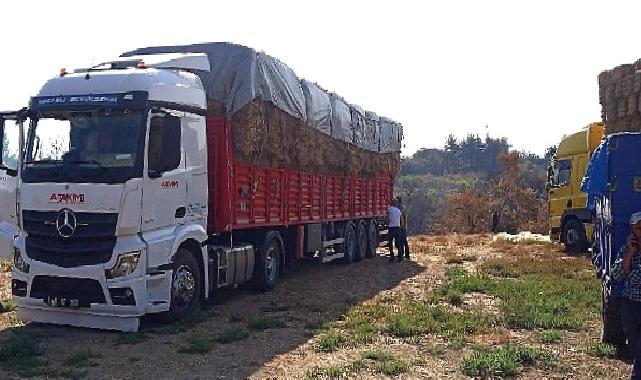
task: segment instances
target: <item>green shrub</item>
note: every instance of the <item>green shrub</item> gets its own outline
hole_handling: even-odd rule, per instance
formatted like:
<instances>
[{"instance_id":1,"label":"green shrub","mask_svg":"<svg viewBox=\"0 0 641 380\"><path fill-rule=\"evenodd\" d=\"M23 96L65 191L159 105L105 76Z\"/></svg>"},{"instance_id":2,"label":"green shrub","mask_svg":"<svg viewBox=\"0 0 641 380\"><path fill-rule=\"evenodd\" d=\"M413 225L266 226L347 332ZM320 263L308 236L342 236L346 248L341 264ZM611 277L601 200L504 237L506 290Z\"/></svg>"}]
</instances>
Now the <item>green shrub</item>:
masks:
<instances>
[{"instance_id":1,"label":"green shrub","mask_svg":"<svg viewBox=\"0 0 641 380\"><path fill-rule=\"evenodd\" d=\"M388 351L382 350L371 350L362 354L363 358L372 360L377 361L386 361L394 359L394 355Z\"/></svg>"},{"instance_id":2,"label":"green shrub","mask_svg":"<svg viewBox=\"0 0 641 380\"><path fill-rule=\"evenodd\" d=\"M215 346L216 342L217 341L209 337L195 337L189 340L189 346L181 347L178 351L179 353L198 354L204 354L210 352Z\"/></svg>"},{"instance_id":3,"label":"green shrub","mask_svg":"<svg viewBox=\"0 0 641 380\"><path fill-rule=\"evenodd\" d=\"M248 320L247 325L248 329L252 331L263 331L268 329L281 328L286 327L286 324L282 320L267 316L253 316Z\"/></svg>"},{"instance_id":4,"label":"green shrub","mask_svg":"<svg viewBox=\"0 0 641 380\"><path fill-rule=\"evenodd\" d=\"M463 373L468 376L479 377L502 377L517 376L519 365L548 367L558 366L557 360L549 352L532 348L516 345L508 345L487 351L478 351L464 359L462 365Z\"/></svg>"},{"instance_id":5,"label":"green shrub","mask_svg":"<svg viewBox=\"0 0 641 380\"><path fill-rule=\"evenodd\" d=\"M347 338L342 334L338 332L328 332L320 337L316 347L316 351L321 352L333 352L341 347L347 342Z\"/></svg>"},{"instance_id":6,"label":"green shrub","mask_svg":"<svg viewBox=\"0 0 641 380\"><path fill-rule=\"evenodd\" d=\"M399 359L394 359L390 360L384 361L378 363L376 367L376 371L390 376L395 376L407 372L410 367L408 363L403 360Z\"/></svg>"},{"instance_id":7,"label":"green shrub","mask_svg":"<svg viewBox=\"0 0 641 380\"><path fill-rule=\"evenodd\" d=\"M141 343L147 340L148 336L144 333L140 332L134 332L132 333L122 333L118 334L114 340L114 345L132 345Z\"/></svg>"},{"instance_id":8,"label":"green shrub","mask_svg":"<svg viewBox=\"0 0 641 380\"><path fill-rule=\"evenodd\" d=\"M545 330L538 333L537 334L537 338L540 342L548 344L552 343L556 343L561 341L564 335L562 331L556 330Z\"/></svg>"},{"instance_id":9,"label":"green shrub","mask_svg":"<svg viewBox=\"0 0 641 380\"><path fill-rule=\"evenodd\" d=\"M27 377L39 376L43 373L41 367L44 363L38 357L42 355L43 351L40 345L40 338L30 334L22 333L20 334L14 334L0 345L0 365L4 370L16 373L20 376Z\"/></svg>"},{"instance_id":10,"label":"green shrub","mask_svg":"<svg viewBox=\"0 0 641 380\"><path fill-rule=\"evenodd\" d=\"M68 367L81 368L85 367L94 366L98 364L93 360L102 357L88 350L84 351L85 350L75 352L66 357L63 361L63 365Z\"/></svg>"},{"instance_id":11,"label":"green shrub","mask_svg":"<svg viewBox=\"0 0 641 380\"><path fill-rule=\"evenodd\" d=\"M604 343L593 343L595 344L590 344L586 346L585 352L590 356L599 357L611 357L611 358L616 356L616 347L610 344Z\"/></svg>"},{"instance_id":12,"label":"green shrub","mask_svg":"<svg viewBox=\"0 0 641 380\"><path fill-rule=\"evenodd\" d=\"M231 328L224 331L216 337L215 341L225 344L234 342L245 339L249 337L249 331L243 328Z\"/></svg>"}]
</instances>

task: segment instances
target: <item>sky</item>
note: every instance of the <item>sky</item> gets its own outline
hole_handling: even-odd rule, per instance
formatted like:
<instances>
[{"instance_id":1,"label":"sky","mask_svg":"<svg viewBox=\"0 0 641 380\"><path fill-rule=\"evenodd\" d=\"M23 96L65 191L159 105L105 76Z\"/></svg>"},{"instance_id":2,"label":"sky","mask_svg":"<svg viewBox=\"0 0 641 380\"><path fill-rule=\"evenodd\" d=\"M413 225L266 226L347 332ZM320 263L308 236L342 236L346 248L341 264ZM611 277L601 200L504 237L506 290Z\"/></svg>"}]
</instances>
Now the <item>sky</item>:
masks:
<instances>
[{"instance_id":1,"label":"sky","mask_svg":"<svg viewBox=\"0 0 641 380\"><path fill-rule=\"evenodd\" d=\"M144 2L38 1L22 0L1 2L0 43L0 109L9 110L24 107L46 80L58 74L61 68L87 67L116 57L123 52L145 46L224 41L242 44L265 52L288 64L297 74L343 96L347 101L403 123L405 137L403 155L410 155L420 148L443 147L449 133L461 139L469 133L507 138L514 148L542 155L546 148L557 143L561 138L600 118L597 77L600 72L641 58L640 25L641 1L473 1L347 1L216 1Z\"/></svg>"}]
</instances>

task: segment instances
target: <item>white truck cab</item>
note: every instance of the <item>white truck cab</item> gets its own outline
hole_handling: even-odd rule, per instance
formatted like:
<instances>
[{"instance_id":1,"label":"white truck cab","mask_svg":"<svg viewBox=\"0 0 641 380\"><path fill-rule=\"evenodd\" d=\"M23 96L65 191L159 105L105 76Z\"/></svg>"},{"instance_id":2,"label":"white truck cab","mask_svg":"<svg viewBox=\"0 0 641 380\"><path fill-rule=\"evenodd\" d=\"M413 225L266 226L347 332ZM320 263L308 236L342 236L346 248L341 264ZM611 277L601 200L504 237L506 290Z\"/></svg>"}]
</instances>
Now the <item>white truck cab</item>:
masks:
<instances>
[{"instance_id":1,"label":"white truck cab","mask_svg":"<svg viewBox=\"0 0 641 380\"><path fill-rule=\"evenodd\" d=\"M198 304L193 300L208 297L195 282L207 283L207 272L197 269L206 263L207 181L207 151L205 132L206 97L200 79L192 70L209 71L209 62L205 54L165 54L122 58L71 73L62 70L59 76L48 81L31 101L28 113L28 127L20 173L20 233L16 239L12 289L18 317L25 320L129 331L136 331L142 314L163 312L176 320Z\"/></svg>"}]
</instances>

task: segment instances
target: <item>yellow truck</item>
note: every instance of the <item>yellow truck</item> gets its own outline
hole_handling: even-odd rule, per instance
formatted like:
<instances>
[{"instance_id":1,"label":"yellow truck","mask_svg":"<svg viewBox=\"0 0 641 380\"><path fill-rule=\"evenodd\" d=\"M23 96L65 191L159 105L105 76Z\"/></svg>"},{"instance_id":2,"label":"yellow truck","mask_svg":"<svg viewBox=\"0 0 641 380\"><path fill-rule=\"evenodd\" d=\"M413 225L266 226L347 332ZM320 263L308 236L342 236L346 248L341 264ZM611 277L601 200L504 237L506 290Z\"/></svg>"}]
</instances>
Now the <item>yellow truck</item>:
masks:
<instances>
[{"instance_id":1,"label":"yellow truck","mask_svg":"<svg viewBox=\"0 0 641 380\"><path fill-rule=\"evenodd\" d=\"M547 186L549 199L548 204L550 231L550 239L564 244L567 252L574 253L586 251L592 239L593 226L591 214L587 207L587 194L580 190L581 181L586 171L591 155L604 137L605 124L596 122L590 124L578 132L565 136L560 142L548 169L548 179Z\"/></svg>"}]
</instances>

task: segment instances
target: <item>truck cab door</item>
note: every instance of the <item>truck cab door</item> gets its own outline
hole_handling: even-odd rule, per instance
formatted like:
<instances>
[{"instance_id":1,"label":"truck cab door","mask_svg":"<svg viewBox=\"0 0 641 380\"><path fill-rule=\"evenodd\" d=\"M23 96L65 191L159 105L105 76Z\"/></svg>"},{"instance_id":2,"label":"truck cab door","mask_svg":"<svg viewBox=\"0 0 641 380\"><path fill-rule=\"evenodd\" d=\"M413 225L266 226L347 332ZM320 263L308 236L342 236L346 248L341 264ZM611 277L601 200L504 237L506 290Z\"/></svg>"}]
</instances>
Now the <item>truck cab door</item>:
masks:
<instances>
[{"instance_id":1,"label":"truck cab door","mask_svg":"<svg viewBox=\"0 0 641 380\"><path fill-rule=\"evenodd\" d=\"M143 178L142 217L141 230L145 236L150 248L154 253L154 257L149 257L149 264L153 265L155 260L163 261L161 257L171 253L167 252L173 242L173 235L175 227L183 222L186 212L186 189L185 156L182 151L182 125L183 113L165 110L154 110L150 114L147 143L146 169Z\"/></svg>"},{"instance_id":2,"label":"truck cab door","mask_svg":"<svg viewBox=\"0 0 641 380\"><path fill-rule=\"evenodd\" d=\"M4 258L11 257L13 253L13 241L19 230L18 226L17 211L17 192L19 181L19 163L22 139L21 134L22 123L12 119L0 117L0 135L2 139L1 153L0 180L0 258Z\"/></svg>"},{"instance_id":3,"label":"truck cab door","mask_svg":"<svg viewBox=\"0 0 641 380\"><path fill-rule=\"evenodd\" d=\"M549 191L549 206L550 226L552 230L558 230L561 226L561 218L565 209L573 207L572 194L572 158L565 158L563 159L555 160L553 164L553 171L551 180L552 186Z\"/></svg>"},{"instance_id":4,"label":"truck cab door","mask_svg":"<svg viewBox=\"0 0 641 380\"><path fill-rule=\"evenodd\" d=\"M573 158L573 163L572 174L573 178L572 183L572 200L573 208L587 208L587 203L588 197L586 193L582 192L580 188L582 180L586 173L587 167L589 160L589 154L581 154L577 155Z\"/></svg>"}]
</instances>

